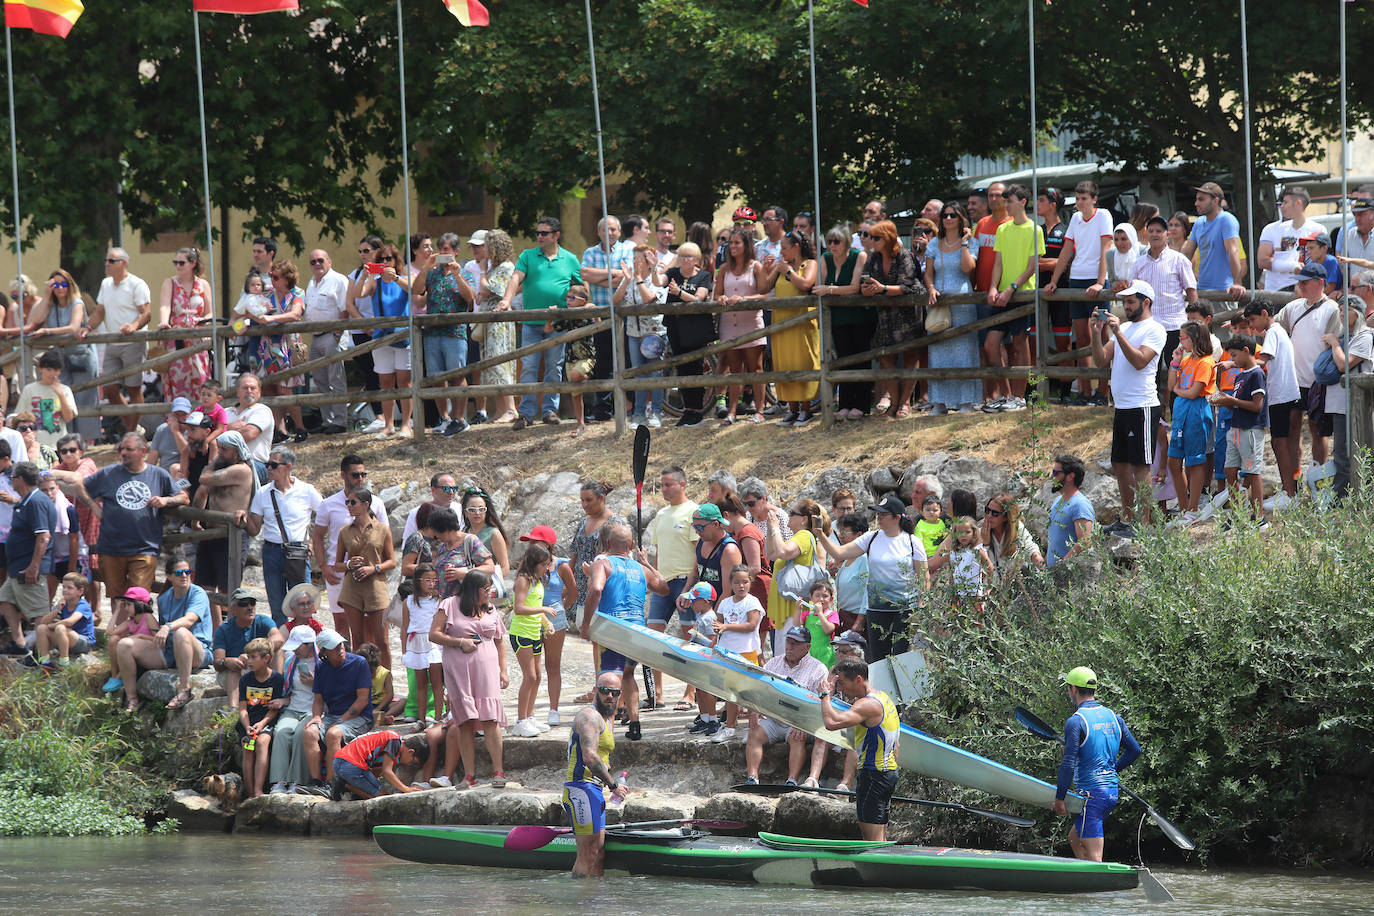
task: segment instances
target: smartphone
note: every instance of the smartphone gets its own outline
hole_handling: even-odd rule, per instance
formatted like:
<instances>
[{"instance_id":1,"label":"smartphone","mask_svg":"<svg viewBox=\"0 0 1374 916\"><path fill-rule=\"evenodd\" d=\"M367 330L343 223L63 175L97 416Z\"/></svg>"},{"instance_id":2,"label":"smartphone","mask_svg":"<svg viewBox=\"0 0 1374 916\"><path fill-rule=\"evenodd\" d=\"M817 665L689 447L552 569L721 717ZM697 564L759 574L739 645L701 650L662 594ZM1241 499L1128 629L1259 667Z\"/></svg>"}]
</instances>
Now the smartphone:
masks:
<instances>
[{"instance_id":1,"label":"smartphone","mask_svg":"<svg viewBox=\"0 0 1374 916\"><path fill-rule=\"evenodd\" d=\"M455 259L453 254L440 254L436 256L436 264L441 265L447 265L453 263Z\"/></svg>"},{"instance_id":2,"label":"smartphone","mask_svg":"<svg viewBox=\"0 0 1374 916\"><path fill-rule=\"evenodd\" d=\"M1094 317L1101 321L1106 321L1110 313L1108 309L1104 307L1100 307L1094 310Z\"/></svg>"},{"instance_id":3,"label":"smartphone","mask_svg":"<svg viewBox=\"0 0 1374 916\"><path fill-rule=\"evenodd\" d=\"M387 266L381 263L369 263L363 266L367 273L375 275L381 275Z\"/></svg>"},{"instance_id":4,"label":"smartphone","mask_svg":"<svg viewBox=\"0 0 1374 916\"><path fill-rule=\"evenodd\" d=\"M480 643L482 640L482 636L479 634L475 634L470 638L476 643Z\"/></svg>"}]
</instances>

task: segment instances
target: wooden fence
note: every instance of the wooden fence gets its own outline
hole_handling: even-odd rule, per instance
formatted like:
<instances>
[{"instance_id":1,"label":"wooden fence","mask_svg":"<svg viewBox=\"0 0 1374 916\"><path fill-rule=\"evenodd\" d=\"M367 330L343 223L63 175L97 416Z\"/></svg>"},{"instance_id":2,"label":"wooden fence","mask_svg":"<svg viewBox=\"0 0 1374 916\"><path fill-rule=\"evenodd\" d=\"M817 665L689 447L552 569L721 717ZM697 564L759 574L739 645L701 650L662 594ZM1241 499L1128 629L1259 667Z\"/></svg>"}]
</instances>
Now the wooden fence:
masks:
<instances>
[{"instance_id":1,"label":"wooden fence","mask_svg":"<svg viewBox=\"0 0 1374 916\"><path fill-rule=\"evenodd\" d=\"M391 330L379 338L261 377L266 384L309 372L407 338L412 356L412 381L409 387L383 391L348 389L343 395L316 392L263 398L270 408L411 399L414 406L416 439L424 437L422 402L427 398L615 392L615 427L618 435L626 430L625 393L644 390L790 382L817 382L824 426L832 425L835 383L944 379L1107 378L1110 369L1074 366L1073 361L1090 357L1090 348L1053 353L1051 333L1037 333L1032 365L1004 367L928 368L873 368L872 362L972 334L1023 316L1032 316L1035 328L1049 329L1049 301L1106 301L1114 297L1091 298L1084 291L1060 289L1051 297L1029 289L1015 293L1010 306L993 316L917 338L840 357L835 350L830 321L836 309L926 306L926 297L811 296L754 300L728 305L718 301L577 309L575 314L564 309L490 312L293 322L287 325L251 326L242 335L251 338L288 332L302 334ZM802 313L759 329L688 352L630 367L625 351L624 319L631 316L711 314L762 309L807 309ZM573 318L595 322L450 371L429 375L424 373L422 337L424 330L466 323L567 321ZM520 359L613 328L618 370L611 378L548 384L537 382L506 385L454 384L493 366L516 361ZM701 359L815 320L818 324L821 344L820 368L735 374L651 377L651 373L688 364L700 365ZM197 342L145 362L143 369L156 369L211 347L209 325L196 328L143 331L132 334L89 334L80 343ZM101 405L100 415L159 415L170 409L170 404ZM1290 300L1291 294L1250 290L1240 303L1258 299L1279 306ZM985 294L941 295L941 303L955 305L986 303ZM34 350L79 343L73 336L42 337ZM106 375L75 386L82 391L116 382L118 377ZM1233 304L1224 291L1200 291L1201 299ZM1241 310L1233 307L1217 313L1213 322L1226 321ZM10 352L0 363L13 362L18 356ZM221 341L232 336L222 328Z\"/></svg>"}]
</instances>

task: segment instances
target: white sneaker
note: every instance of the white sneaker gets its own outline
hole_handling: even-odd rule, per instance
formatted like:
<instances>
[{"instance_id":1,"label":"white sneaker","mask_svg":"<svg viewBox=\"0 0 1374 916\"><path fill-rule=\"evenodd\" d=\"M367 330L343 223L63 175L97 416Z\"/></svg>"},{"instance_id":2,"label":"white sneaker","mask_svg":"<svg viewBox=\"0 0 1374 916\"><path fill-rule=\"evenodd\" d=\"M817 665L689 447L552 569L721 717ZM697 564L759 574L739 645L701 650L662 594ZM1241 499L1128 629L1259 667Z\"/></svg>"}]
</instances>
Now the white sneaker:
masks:
<instances>
[{"instance_id":1,"label":"white sneaker","mask_svg":"<svg viewBox=\"0 0 1374 916\"><path fill-rule=\"evenodd\" d=\"M445 776L437 776L439 777L434 777L429 780L429 786L435 788L449 788L453 786L453 784L450 778Z\"/></svg>"},{"instance_id":2,"label":"white sneaker","mask_svg":"<svg viewBox=\"0 0 1374 916\"><path fill-rule=\"evenodd\" d=\"M413 782L409 787L418 790L427 790L432 787L426 784L418 782Z\"/></svg>"},{"instance_id":3,"label":"white sneaker","mask_svg":"<svg viewBox=\"0 0 1374 916\"><path fill-rule=\"evenodd\" d=\"M1224 488L1212 497L1211 504L1214 509L1218 509L1226 505L1229 499L1229 489Z\"/></svg>"},{"instance_id":4,"label":"white sneaker","mask_svg":"<svg viewBox=\"0 0 1374 916\"><path fill-rule=\"evenodd\" d=\"M545 722L541 722L531 717L528 721L535 726L539 733L547 733L550 729L550 725Z\"/></svg>"},{"instance_id":5,"label":"white sneaker","mask_svg":"<svg viewBox=\"0 0 1374 916\"><path fill-rule=\"evenodd\" d=\"M630 428L638 428L639 426L646 425L646 420L644 416L635 414L630 417L629 424Z\"/></svg>"},{"instance_id":6,"label":"white sneaker","mask_svg":"<svg viewBox=\"0 0 1374 916\"><path fill-rule=\"evenodd\" d=\"M1272 496L1262 500L1262 508L1267 511L1272 510L1275 508L1276 497Z\"/></svg>"},{"instance_id":7,"label":"white sneaker","mask_svg":"<svg viewBox=\"0 0 1374 916\"><path fill-rule=\"evenodd\" d=\"M659 415L650 413L647 417L647 426L650 428L660 428L662 425L662 421Z\"/></svg>"},{"instance_id":8,"label":"white sneaker","mask_svg":"<svg viewBox=\"0 0 1374 916\"><path fill-rule=\"evenodd\" d=\"M723 743L734 738L736 734L736 729L726 726L721 726L709 739L715 743Z\"/></svg>"},{"instance_id":9,"label":"white sneaker","mask_svg":"<svg viewBox=\"0 0 1374 916\"><path fill-rule=\"evenodd\" d=\"M271 786L268 794L282 794L290 792L286 783L282 781L278 781Z\"/></svg>"},{"instance_id":10,"label":"white sneaker","mask_svg":"<svg viewBox=\"0 0 1374 916\"><path fill-rule=\"evenodd\" d=\"M513 737L537 737L540 733L539 729L532 719L519 720L511 729L510 734Z\"/></svg>"},{"instance_id":11,"label":"white sneaker","mask_svg":"<svg viewBox=\"0 0 1374 916\"><path fill-rule=\"evenodd\" d=\"M385 421L379 417L373 420L373 421L363 428L362 432L367 433L374 433L382 431L386 426Z\"/></svg>"},{"instance_id":12,"label":"white sneaker","mask_svg":"<svg viewBox=\"0 0 1374 916\"><path fill-rule=\"evenodd\" d=\"M1273 510L1282 510L1290 507L1297 501L1292 497L1288 496L1287 492L1281 491L1273 498Z\"/></svg>"},{"instance_id":13,"label":"white sneaker","mask_svg":"<svg viewBox=\"0 0 1374 916\"><path fill-rule=\"evenodd\" d=\"M1212 501L1208 501L1201 504L1199 511L1196 514L1195 522L1202 522L1211 518L1214 514L1216 510L1216 506Z\"/></svg>"},{"instance_id":14,"label":"white sneaker","mask_svg":"<svg viewBox=\"0 0 1374 916\"><path fill-rule=\"evenodd\" d=\"M851 791L847 783L841 782L835 787L837 791L846 792Z\"/></svg>"},{"instance_id":15,"label":"white sneaker","mask_svg":"<svg viewBox=\"0 0 1374 916\"><path fill-rule=\"evenodd\" d=\"M551 709L548 711L547 720L549 726L557 726L561 725L561 717L559 711L556 709Z\"/></svg>"}]
</instances>

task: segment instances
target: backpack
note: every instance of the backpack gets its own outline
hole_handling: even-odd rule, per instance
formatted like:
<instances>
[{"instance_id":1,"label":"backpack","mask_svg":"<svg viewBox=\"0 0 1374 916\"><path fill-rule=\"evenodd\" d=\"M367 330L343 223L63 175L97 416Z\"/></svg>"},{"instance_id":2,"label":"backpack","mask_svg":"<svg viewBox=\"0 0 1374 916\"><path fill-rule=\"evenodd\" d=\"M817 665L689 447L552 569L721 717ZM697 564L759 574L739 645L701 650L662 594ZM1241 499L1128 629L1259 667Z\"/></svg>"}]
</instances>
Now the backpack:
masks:
<instances>
[{"instance_id":1,"label":"backpack","mask_svg":"<svg viewBox=\"0 0 1374 916\"><path fill-rule=\"evenodd\" d=\"M1316 358L1313 365L1314 383L1327 386L1340 384L1344 374L1335 363L1332 350L1328 348L1320 353Z\"/></svg>"}]
</instances>

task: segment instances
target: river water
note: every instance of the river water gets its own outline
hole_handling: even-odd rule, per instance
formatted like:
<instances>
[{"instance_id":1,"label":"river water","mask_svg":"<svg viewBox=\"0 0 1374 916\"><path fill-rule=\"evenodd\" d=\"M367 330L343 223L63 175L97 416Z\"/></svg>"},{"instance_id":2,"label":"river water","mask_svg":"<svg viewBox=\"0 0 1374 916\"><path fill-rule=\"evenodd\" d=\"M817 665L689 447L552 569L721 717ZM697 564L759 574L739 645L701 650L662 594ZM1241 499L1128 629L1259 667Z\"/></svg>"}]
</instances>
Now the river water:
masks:
<instances>
[{"instance_id":1,"label":"river water","mask_svg":"<svg viewBox=\"0 0 1374 916\"><path fill-rule=\"evenodd\" d=\"M250 912L267 916L278 914L411 913L624 916L709 913L760 916L816 912L870 914L1124 914L1150 909L1175 914L1374 913L1374 874L1341 875L1306 871L1195 871L1168 869L1155 872L1177 898L1175 906L1150 907L1141 892L1069 896L802 889L723 884L708 885L654 878L614 877L599 881L578 881L561 874L414 864L388 857L369 840L190 834L172 837L51 839L0 839L0 911L88 914Z\"/></svg>"}]
</instances>

